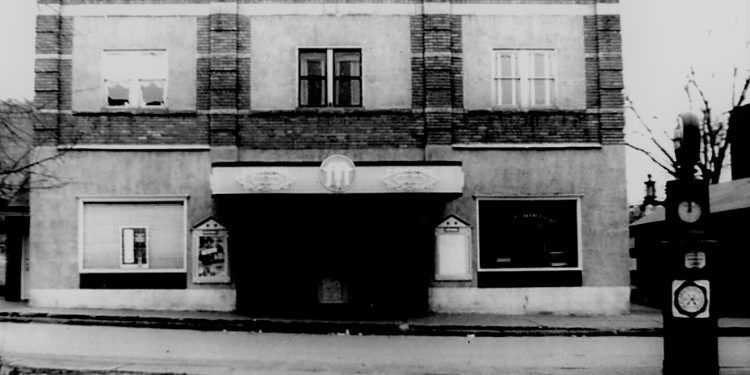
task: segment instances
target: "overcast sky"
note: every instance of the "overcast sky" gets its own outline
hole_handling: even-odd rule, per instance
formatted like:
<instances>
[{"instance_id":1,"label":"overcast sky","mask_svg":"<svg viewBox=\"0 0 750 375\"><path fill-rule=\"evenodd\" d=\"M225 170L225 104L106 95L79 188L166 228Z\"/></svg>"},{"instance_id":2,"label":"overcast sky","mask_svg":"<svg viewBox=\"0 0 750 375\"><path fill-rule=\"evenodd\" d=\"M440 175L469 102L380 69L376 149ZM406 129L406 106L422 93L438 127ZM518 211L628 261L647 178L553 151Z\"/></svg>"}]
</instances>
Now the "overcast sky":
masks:
<instances>
[{"instance_id":1,"label":"overcast sky","mask_svg":"<svg viewBox=\"0 0 750 375\"><path fill-rule=\"evenodd\" d=\"M735 66L740 68L740 75L745 75L748 64L747 33L748 0L621 0L623 35L623 52L626 93L635 103L641 114L656 127L671 133L677 113L692 110L683 89L691 67L695 70L698 80L717 112L729 110L732 94L732 73ZM33 69L35 0L0 0L0 98L33 98ZM664 186L665 175L644 157L628 151L628 202L639 202L643 195L643 183L648 173L654 174L660 186ZM629 117L626 132L632 142L644 142L634 135L638 125Z\"/></svg>"}]
</instances>

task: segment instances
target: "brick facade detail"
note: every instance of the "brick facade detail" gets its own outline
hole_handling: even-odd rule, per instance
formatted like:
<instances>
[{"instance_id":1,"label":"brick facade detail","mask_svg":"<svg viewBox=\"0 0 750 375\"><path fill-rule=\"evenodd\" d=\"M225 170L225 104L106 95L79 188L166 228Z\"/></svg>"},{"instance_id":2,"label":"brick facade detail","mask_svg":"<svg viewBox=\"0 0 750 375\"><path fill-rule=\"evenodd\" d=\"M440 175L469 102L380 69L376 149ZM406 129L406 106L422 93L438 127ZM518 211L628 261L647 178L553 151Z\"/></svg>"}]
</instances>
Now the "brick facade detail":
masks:
<instances>
[{"instance_id":1,"label":"brick facade detail","mask_svg":"<svg viewBox=\"0 0 750 375\"><path fill-rule=\"evenodd\" d=\"M586 97L587 107L593 109L599 109L600 113L601 143L606 144L622 144L624 140L624 116L622 112L624 100L622 91L623 87L620 24L620 18L616 15L584 16L584 47L586 55L585 67L586 71Z\"/></svg>"},{"instance_id":2,"label":"brick facade detail","mask_svg":"<svg viewBox=\"0 0 750 375\"><path fill-rule=\"evenodd\" d=\"M464 116L464 120L455 130L454 141L461 144L476 143L548 143L552 142L579 143L598 143L602 140L598 114L588 114L582 111L534 112L467 111Z\"/></svg>"},{"instance_id":3,"label":"brick facade detail","mask_svg":"<svg viewBox=\"0 0 750 375\"><path fill-rule=\"evenodd\" d=\"M453 142L453 125L458 119L453 113L455 109L463 108L462 38L461 31L461 17L447 14L432 14L411 17L410 24L411 33L410 37L412 57L412 107L416 110L424 112L425 136L425 144L442 144L447 145Z\"/></svg>"},{"instance_id":4,"label":"brick facade detail","mask_svg":"<svg viewBox=\"0 0 750 375\"><path fill-rule=\"evenodd\" d=\"M583 16L586 89L586 111L465 111L464 104L462 16L448 14L424 14L410 17L411 73L411 110L307 110L254 112L250 104L250 17L233 13L213 13L206 16L197 17L196 94L195 112L145 111L71 114L71 90L73 18L53 15L37 16L35 102L39 107L53 111L42 116L36 127L45 141L61 136L65 139L97 143L124 143L204 144L264 149L367 148L398 148L471 143L572 143L576 142L614 144L623 143L623 84L619 15ZM159 3L178 4L215 3L219 1L193 0L39 0L39 4L126 4ZM530 4L560 3L552 0L528 0ZM235 4L251 2L243 0L229 0L220 2ZM596 4L596 0L579 0L579 4Z\"/></svg>"},{"instance_id":5,"label":"brick facade detail","mask_svg":"<svg viewBox=\"0 0 750 375\"><path fill-rule=\"evenodd\" d=\"M36 42L35 49L37 56L34 68L35 76L34 89L35 93L34 102L35 107L43 111L67 111L71 110L72 86L72 62L70 58L72 51L73 27L73 18L54 15L38 15L36 21ZM34 127L36 140L40 144L54 144L58 136L58 131L65 123L62 115L55 113L46 113L37 117ZM50 1L46 4L56 4Z\"/></svg>"},{"instance_id":6,"label":"brick facade detail","mask_svg":"<svg viewBox=\"0 0 750 375\"><path fill-rule=\"evenodd\" d=\"M191 113L140 113L118 112L105 115L98 113L78 113L71 115L61 115L65 123L76 123L74 127L61 127L60 134L61 142L66 144L208 144L208 116Z\"/></svg>"},{"instance_id":7,"label":"brick facade detail","mask_svg":"<svg viewBox=\"0 0 750 375\"><path fill-rule=\"evenodd\" d=\"M347 148L351 149L366 148L388 148L423 147L424 126L422 117L410 111L362 111L325 113L305 111L260 113L244 116L240 120L239 143L241 147L257 149L272 149L277 148L286 149Z\"/></svg>"}]
</instances>

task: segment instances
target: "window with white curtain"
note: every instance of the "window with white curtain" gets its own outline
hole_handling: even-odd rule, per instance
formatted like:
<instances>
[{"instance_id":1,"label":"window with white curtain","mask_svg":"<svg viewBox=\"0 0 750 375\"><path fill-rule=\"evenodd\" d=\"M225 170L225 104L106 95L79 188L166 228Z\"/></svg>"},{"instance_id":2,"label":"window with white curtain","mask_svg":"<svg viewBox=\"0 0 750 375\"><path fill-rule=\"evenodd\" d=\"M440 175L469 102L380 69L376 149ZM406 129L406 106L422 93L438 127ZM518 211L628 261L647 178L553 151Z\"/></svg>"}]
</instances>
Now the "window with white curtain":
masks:
<instances>
[{"instance_id":1,"label":"window with white curtain","mask_svg":"<svg viewBox=\"0 0 750 375\"><path fill-rule=\"evenodd\" d=\"M138 108L143 107L166 107L167 79L167 53L163 50L105 50L102 56L102 73L104 92L105 106L110 107Z\"/></svg>"},{"instance_id":2,"label":"window with white curtain","mask_svg":"<svg viewBox=\"0 0 750 375\"><path fill-rule=\"evenodd\" d=\"M495 97L495 104L499 106L526 107L550 107L556 105L555 68L555 55L554 50L546 49L496 49L495 54L494 85Z\"/></svg>"}]
</instances>

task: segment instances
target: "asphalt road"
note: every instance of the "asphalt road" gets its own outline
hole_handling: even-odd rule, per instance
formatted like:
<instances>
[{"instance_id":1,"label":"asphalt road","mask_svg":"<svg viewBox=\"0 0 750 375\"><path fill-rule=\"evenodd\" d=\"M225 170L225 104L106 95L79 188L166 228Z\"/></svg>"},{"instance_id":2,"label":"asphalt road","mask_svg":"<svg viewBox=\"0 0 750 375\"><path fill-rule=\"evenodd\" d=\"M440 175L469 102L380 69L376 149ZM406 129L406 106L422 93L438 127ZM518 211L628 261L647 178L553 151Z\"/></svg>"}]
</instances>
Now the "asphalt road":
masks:
<instances>
[{"instance_id":1,"label":"asphalt road","mask_svg":"<svg viewBox=\"0 0 750 375\"><path fill-rule=\"evenodd\" d=\"M28 323L0 323L0 356L4 362L20 366L104 370L176 372L193 374L397 374L420 375L487 374L618 374L661 374L662 339L652 337L505 337L501 338L451 337L310 335L228 332L42 324ZM746 337L720 338L720 361L723 374L750 374L750 338Z\"/></svg>"}]
</instances>

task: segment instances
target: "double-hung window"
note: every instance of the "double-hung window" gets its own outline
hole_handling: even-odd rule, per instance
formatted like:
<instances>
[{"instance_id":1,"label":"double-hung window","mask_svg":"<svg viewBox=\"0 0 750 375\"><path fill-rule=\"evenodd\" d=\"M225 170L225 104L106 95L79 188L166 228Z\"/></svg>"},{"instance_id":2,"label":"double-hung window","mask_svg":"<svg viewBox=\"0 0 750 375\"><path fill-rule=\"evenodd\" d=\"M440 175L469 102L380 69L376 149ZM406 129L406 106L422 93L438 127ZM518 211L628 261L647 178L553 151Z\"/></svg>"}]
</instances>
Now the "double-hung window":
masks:
<instances>
[{"instance_id":1,"label":"double-hung window","mask_svg":"<svg viewBox=\"0 0 750 375\"><path fill-rule=\"evenodd\" d=\"M166 106L167 78L167 55L165 50L108 50L103 52L102 63L102 73L104 92L105 106L117 108L139 108L162 107Z\"/></svg>"},{"instance_id":2,"label":"double-hung window","mask_svg":"<svg viewBox=\"0 0 750 375\"><path fill-rule=\"evenodd\" d=\"M501 106L530 107L547 107L556 105L555 70L555 57L554 50L548 49L497 49L495 53L494 86L496 105Z\"/></svg>"},{"instance_id":3,"label":"double-hung window","mask_svg":"<svg viewBox=\"0 0 750 375\"><path fill-rule=\"evenodd\" d=\"M362 106L362 83L361 50L357 49L300 49L299 54L299 106L304 107L319 107L332 106L341 107Z\"/></svg>"}]
</instances>

